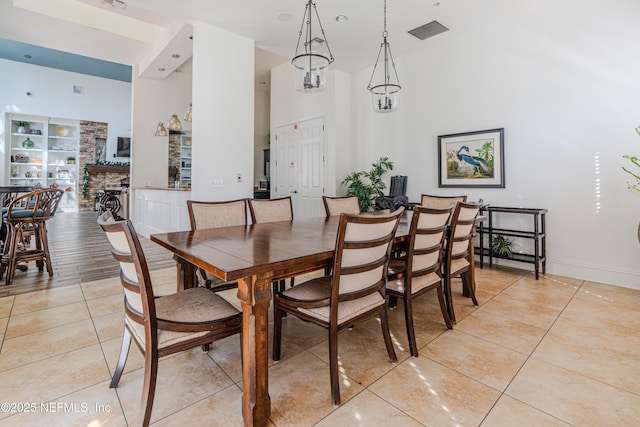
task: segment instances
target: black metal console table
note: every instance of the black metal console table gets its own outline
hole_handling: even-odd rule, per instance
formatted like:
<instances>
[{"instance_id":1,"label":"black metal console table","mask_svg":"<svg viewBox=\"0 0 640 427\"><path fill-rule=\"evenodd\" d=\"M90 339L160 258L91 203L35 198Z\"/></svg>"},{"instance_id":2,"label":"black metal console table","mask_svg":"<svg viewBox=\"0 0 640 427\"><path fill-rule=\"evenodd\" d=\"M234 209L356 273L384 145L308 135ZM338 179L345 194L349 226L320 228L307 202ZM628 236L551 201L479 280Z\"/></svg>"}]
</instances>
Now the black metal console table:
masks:
<instances>
[{"instance_id":1,"label":"black metal console table","mask_svg":"<svg viewBox=\"0 0 640 427\"><path fill-rule=\"evenodd\" d=\"M546 262L546 240L545 219L546 209L499 207L487 205L481 209L481 213L486 213L489 220L485 223L481 223L478 228L479 240L479 248L478 252L480 259L480 267L483 267L485 255L489 257L489 266L491 267L493 263L493 258L502 258L520 262L534 264L535 275L536 281L539 277L540 270L545 274ZM490 247L484 248L484 236L488 234L488 242L490 243L495 235L500 235L533 240L534 253L514 253L510 256L502 256L491 253ZM496 221L495 214L510 214L531 215L533 220L533 230L520 230L509 228L501 228L496 225Z\"/></svg>"}]
</instances>

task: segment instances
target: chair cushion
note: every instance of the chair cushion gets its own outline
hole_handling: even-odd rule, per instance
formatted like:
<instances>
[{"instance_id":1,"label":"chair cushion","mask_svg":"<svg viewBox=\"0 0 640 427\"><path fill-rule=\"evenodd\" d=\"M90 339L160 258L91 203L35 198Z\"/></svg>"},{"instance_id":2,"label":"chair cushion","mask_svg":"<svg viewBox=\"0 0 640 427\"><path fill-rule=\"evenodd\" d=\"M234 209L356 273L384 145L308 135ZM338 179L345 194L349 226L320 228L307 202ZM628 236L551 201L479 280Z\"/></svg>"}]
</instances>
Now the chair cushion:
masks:
<instances>
[{"instance_id":1,"label":"chair cushion","mask_svg":"<svg viewBox=\"0 0 640 427\"><path fill-rule=\"evenodd\" d=\"M9 219L13 219L26 218L33 216L33 210L27 209L16 209L11 212L11 217L10 215ZM38 209L36 212L36 217L40 217L44 215L44 211L42 209ZM4 208L3 211L3 218L7 218L8 214L8 212L4 212Z\"/></svg>"},{"instance_id":2,"label":"chair cushion","mask_svg":"<svg viewBox=\"0 0 640 427\"><path fill-rule=\"evenodd\" d=\"M193 323L218 321L232 317L240 313L234 306L216 294L204 288L193 288L155 299L157 318L168 321L187 322Z\"/></svg>"},{"instance_id":3,"label":"chair cushion","mask_svg":"<svg viewBox=\"0 0 640 427\"><path fill-rule=\"evenodd\" d=\"M280 297L303 301L315 301L329 298L331 293L331 276L326 276L321 278L315 279L298 285L283 292ZM339 303L338 310L338 325L341 325L363 313L367 312L377 307L384 305L384 299L377 291L364 297L354 300ZM302 308L298 308L299 311L329 324L330 307L328 305L324 307L308 309Z\"/></svg>"},{"instance_id":4,"label":"chair cushion","mask_svg":"<svg viewBox=\"0 0 640 427\"><path fill-rule=\"evenodd\" d=\"M192 288L173 294L155 299L157 318L162 320L191 323L214 322L235 316L240 312L225 300L209 290L202 288ZM198 332L177 332L158 329L158 347L163 348L184 341L206 335L208 331ZM129 327L135 339L144 346L144 326L133 321L125 316L125 322Z\"/></svg>"},{"instance_id":5,"label":"chair cushion","mask_svg":"<svg viewBox=\"0 0 640 427\"><path fill-rule=\"evenodd\" d=\"M464 270L466 268L470 265L466 258L456 258L458 259L453 259L451 262L450 274L454 275L460 271Z\"/></svg>"},{"instance_id":6,"label":"chair cushion","mask_svg":"<svg viewBox=\"0 0 640 427\"><path fill-rule=\"evenodd\" d=\"M439 276L435 273L428 274L412 278L412 295L427 287L437 283L441 280ZM391 280L387 282L387 289L397 292L401 293L405 292L404 278L400 278L402 279Z\"/></svg>"}]
</instances>

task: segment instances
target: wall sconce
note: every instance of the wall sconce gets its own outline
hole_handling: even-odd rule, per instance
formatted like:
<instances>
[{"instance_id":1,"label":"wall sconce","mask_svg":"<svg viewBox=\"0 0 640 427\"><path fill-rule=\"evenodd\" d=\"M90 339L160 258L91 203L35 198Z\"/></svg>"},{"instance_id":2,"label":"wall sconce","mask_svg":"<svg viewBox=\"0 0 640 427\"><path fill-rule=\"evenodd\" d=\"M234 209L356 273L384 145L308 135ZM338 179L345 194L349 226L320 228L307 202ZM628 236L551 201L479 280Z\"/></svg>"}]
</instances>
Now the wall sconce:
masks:
<instances>
[{"instance_id":1,"label":"wall sconce","mask_svg":"<svg viewBox=\"0 0 640 427\"><path fill-rule=\"evenodd\" d=\"M156 129L154 136L158 136L163 137L168 135L168 131L167 130L162 122L159 122Z\"/></svg>"}]
</instances>

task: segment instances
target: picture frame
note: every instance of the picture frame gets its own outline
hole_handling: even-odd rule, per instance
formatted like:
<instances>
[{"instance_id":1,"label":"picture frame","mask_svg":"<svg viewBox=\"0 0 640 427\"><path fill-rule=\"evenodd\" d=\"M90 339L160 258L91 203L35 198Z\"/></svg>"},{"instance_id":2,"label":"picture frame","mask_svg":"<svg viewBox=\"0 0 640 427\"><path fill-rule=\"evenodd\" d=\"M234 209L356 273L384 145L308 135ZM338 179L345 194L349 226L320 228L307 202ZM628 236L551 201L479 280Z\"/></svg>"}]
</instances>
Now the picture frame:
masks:
<instances>
[{"instance_id":1,"label":"picture frame","mask_svg":"<svg viewBox=\"0 0 640 427\"><path fill-rule=\"evenodd\" d=\"M447 187L468 188L505 188L504 151L504 128L444 135L438 136L438 187L443 188Z\"/></svg>"}]
</instances>

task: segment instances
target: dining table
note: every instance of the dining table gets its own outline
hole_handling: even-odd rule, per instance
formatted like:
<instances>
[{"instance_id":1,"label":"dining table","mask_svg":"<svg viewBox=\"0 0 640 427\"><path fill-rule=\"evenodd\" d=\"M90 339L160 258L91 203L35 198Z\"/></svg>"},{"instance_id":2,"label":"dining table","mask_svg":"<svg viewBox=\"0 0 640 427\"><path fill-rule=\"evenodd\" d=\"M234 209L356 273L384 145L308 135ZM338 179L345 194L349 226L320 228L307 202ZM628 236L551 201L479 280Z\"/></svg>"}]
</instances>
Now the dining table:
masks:
<instances>
[{"instance_id":1,"label":"dining table","mask_svg":"<svg viewBox=\"0 0 640 427\"><path fill-rule=\"evenodd\" d=\"M266 426L270 417L271 405L268 386L268 311L272 297L271 288L272 282L331 267L335 248L339 216L266 223L210 229L153 234L150 239L173 253L177 264L177 291L196 286L196 272L199 267L225 281L238 281L237 297L242 306L242 370L243 388L242 409L245 426ZM401 216L393 246L401 246L408 238L412 212L407 210Z\"/></svg>"}]
</instances>

